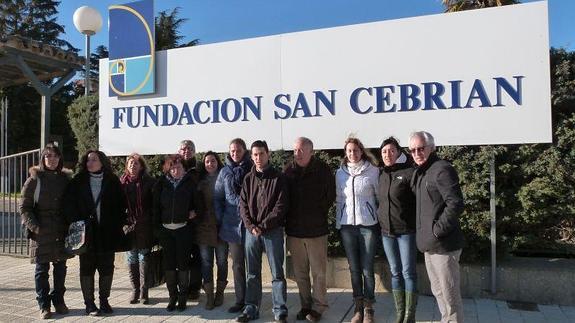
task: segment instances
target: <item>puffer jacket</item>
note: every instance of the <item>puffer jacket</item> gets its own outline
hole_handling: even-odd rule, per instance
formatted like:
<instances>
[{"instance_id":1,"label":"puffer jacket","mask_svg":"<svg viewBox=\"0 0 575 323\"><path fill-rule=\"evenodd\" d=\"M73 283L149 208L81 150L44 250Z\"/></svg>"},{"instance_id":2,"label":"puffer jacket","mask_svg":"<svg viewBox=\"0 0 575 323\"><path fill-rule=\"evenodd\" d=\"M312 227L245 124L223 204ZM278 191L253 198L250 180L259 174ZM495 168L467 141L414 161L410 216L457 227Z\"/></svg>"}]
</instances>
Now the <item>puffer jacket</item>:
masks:
<instances>
[{"instance_id":1,"label":"puffer jacket","mask_svg":"<svg viewBox=\"0 0 575 323\"><path fill-rule=\"evenodd\" d=\"M376 211L378 207L377 193L379 170L368 161L365 161L355 176L352 176L349 171L347 165L343 165L336 171L336 228L340 229L342 225L354 225L371 226L378 223Z\"/></svg>"},{"instance_id":2,"label":"puffer jacket","mask_svg":"<svg viewBox=\"0 0 575 323\"><path fill-rule=\"evenodd\" d=\"M244 177L251 170L252 164L249 154L246 152L241 162L237 163L233 162L229 156L226 159L226 165L221 169L215 184L214 195L214 209L219 228L219 238L226 242L235 243L242 243L242 231L243 223L239 211L239 204L241 189L241 185L234 186L235 179L239 182L243 182Z\"/></svg>"},{"instance_id":3,"label":"puffer jacket","mask_svg":"<svg viewBox=\"0 0 575 323\"><path fill-rule=\"evenodd\" d=\"M55 262L67 259L71 257L64 251L64 239L66 235L68 227L68 222L63 213L61 208L62 198L72 175L72 171L64 169L60 171L41 170L37 165L29 169L30 176L26 181L22 189L22 199L20 203L20 210L22 222L29 231L30 240L30 251L31 263L42 263ZM40 182L40 189L37 203L35 203L34 198L36 187Z\"/></svg>"}]
</instances>

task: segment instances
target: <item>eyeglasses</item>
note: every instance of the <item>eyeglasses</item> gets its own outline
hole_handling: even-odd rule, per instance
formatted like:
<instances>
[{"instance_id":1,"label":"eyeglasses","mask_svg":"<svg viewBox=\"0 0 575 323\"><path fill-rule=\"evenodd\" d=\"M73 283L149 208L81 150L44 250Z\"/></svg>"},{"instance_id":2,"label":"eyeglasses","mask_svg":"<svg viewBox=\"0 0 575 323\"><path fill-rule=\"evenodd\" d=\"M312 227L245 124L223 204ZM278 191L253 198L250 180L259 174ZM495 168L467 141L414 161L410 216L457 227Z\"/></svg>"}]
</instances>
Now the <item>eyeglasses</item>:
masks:
<instances>
[{"instance_id":1,"label":"eyeglasses","mask_svg":"<svg viewBox=\"0 0 575 323\"><path fill-rule=\"evenodd\" d=\"M425 150L426 146L421 146L423 147L418 147L410 149L409 150L411 154L421 153Z\"/></svg>"}]
</instances>

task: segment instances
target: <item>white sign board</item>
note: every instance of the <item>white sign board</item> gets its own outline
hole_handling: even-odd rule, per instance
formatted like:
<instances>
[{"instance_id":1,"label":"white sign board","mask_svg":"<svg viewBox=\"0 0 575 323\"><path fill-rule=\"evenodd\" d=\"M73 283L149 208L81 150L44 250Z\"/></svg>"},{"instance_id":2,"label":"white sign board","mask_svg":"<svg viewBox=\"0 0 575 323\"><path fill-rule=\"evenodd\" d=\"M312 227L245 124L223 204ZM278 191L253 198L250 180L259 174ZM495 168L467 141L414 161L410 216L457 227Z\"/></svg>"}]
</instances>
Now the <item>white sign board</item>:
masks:
<instances>
[{"instance_id":1,"label":"white sign board","mask_svg":"<svg viewBox=\"0 0 575 323\"><path fill-rule=\"evenodd\" d=\"M271 149L291 149L294 139L300 136L311 137L317 149L341 148L348 135L353 134L370 147L377 147L384 138L394 134L404 146L411 131L425 130L434 134L438 145L510 144L552 142L547 2L525 4L331 28L184 48L158 52L156 64L157 85L156 94L125 98L109 97L107 59L100 60L100 149L111 155L175 153L182 139L193 139L198 151L227 151L230 139L241 137L249 144L256 139L265 139Z\"/></svg>"}]
</instances>

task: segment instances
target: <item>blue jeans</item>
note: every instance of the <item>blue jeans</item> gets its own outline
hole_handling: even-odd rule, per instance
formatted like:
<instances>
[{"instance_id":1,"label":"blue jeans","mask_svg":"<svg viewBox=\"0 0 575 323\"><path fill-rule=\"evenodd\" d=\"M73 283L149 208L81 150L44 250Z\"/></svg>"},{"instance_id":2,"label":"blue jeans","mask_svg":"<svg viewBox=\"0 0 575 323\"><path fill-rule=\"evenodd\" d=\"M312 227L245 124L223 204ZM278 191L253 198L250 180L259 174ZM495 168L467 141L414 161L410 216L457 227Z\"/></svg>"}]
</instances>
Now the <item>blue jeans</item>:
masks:
<instances>
[{"instance_id":1,"label":"blue jeans","mask_svg":"<svg viewBox=\"0 0 575 323\"><path fill-rule=\"evenodd\" d=\"M391 282L392 290L404 290L410 292L417 292L416 255L416 241L415 234L404 234L393 237L384 236L382 237L383 245L390 268L391 274L392 275Z\"/></svg>"},{"instance_id":2,"label":"blue jeans","mask_svg":"<svg viewBox=\"0 0 575 323\"><path fill-rule=\"evenodd\" d=\"M215 253L217 269L217 281L227 281L228 261L227 263L228 251L228 244L223 241L218 241L217 247L213 247L208 245L199 245L201 257L201 268L203 283L212 283L214 280L213 274L214 254Z\"/></svg>"},{"instance_id":3,"label":"blue jeans","mask_svg":"<svg viewBox=\"0 0 575 323\"><path fill-rule=\"evenodd\" d=\"M55 305L64 304L65 283L65 279L67 271L66 260L52 263L53 267L53 274L54 290L50 293L49 273L50 263L37 263L35 269L35 286L37 297L36 297L40 309L45 309L50 308L51 302Z\"/></svg>"},{"instance_id":4,"label":"blue jeans","mask_svg":"<svg viewBox=\"0 0 575 323\"><path fill-rule=\"evenodd\" d=\"M126 261L128 265L135 265L146 262L145 261L145 256L151 251L148 249L133 249L131 250L126 252Z\"/></svg>"},{"instance_id":5,"label":"blue jeans","mask_svg":"<svg viewBox=\"0 0 575 323\"><path fill-rule=\"evenodd\" d=\"M276 320L282 315L287 316L288 312L286 304L287 296L287 289L283 266L284 262L284 231L283 227L279 227L256 237L246 230L245 239L245 248L247 268L246 296L245 299L246 306L244 312L254 319L258 318L262 295L261 269L262 261L262 253L265 249L272 276L272 293L273 307L272 311Z\"/></svg>"},{"instance_id":6,"label":"blue jeans","mask_svg":"<svg viewBox=\"0 0 575 323\"><path fill-rule=\"evenodd\" d=\"M353 298L363 298L366 300L374 302L375 300L374 292L375 288L374 267L374 260L379 233L378 234L377 225L371 226L363 226L343 225L340 230L342 241L344 247L350 270L353 294Z\"/></svg>"}]
</instances>

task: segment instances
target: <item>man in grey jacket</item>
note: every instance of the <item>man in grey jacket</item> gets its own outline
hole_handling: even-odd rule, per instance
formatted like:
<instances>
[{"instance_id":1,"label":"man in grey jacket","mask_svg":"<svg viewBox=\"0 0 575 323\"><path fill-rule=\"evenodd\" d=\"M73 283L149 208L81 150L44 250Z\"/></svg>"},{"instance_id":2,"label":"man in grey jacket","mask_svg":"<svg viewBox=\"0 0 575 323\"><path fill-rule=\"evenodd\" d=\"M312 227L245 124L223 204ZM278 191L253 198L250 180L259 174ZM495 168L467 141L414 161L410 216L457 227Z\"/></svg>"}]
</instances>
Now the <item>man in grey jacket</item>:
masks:
<instances>
[{"instance_id":1,"label":"man in grey jacket","mask_svg":"<svg viewBox=\"0 0 575 323\"><path fill-rule=\"evenodd\" d=\"M463 309L460 291L460 277L459 260L463 245L463 236L459 222L459 218L463 211L464 203L457 173L451 164L441 159L436 155L434 139L430 132L421 131L410 134L409 149L418 167L412 179L412 187L416 196L416 240L418 249L424 253L426 267L430 282L432 292L436 298L442 317L441 322L463 322Z\"/></svg>"}]
</instances>

